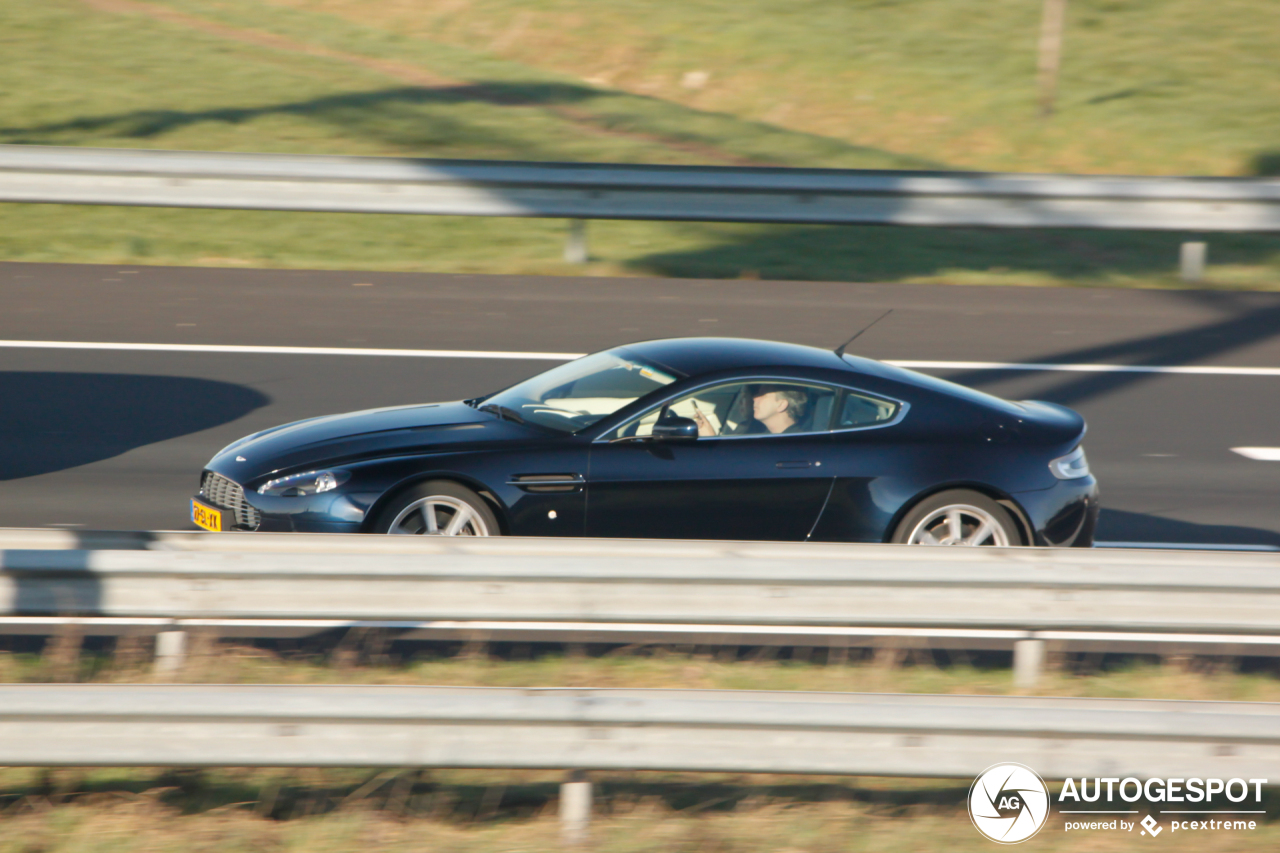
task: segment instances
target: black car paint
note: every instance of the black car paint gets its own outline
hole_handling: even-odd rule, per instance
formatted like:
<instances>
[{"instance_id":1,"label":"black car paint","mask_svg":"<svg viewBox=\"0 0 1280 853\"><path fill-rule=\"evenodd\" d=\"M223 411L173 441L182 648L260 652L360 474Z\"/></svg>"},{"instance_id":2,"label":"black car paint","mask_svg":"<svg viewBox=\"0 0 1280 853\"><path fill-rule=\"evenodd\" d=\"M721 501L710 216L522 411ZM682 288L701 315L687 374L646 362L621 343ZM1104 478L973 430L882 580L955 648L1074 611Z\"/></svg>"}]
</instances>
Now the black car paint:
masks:
<instances>
[{"instance_id":1,"label":"black car paint","mask_svg":"<svg viewBox=\"0 0 1280 853\"><path fill-rule=\"evenodd\" d=\"M1049 472L1048 461L1073 451L1086 429L1077 413L1051 403L1012 403L879 362L791 344L704 338L646 342L618 348L669 368L679 380L573 435L506 420L463 402L406 406L309 419L249 436L223 450L207 467L245 486L246 499L262 512L262 531L358 532L369 529L379 513L405 487L430 479L456 479L492 502L504 533L517 535L602 536L841 541L886 541L903 515L920 499L947 488L975 488L1006 504L1037 545L1091 545L1098 509L1096 483L1092 477L1060 481ZM830 432L611 443L599 438L653 406L703 385L761 377L804 380L859 390L907 404L906 415L889 425ZM334 492L306 497L271 497L255 489L272 478L320 468L349 470L352 478Z\"/></svg>"}]
</instances>

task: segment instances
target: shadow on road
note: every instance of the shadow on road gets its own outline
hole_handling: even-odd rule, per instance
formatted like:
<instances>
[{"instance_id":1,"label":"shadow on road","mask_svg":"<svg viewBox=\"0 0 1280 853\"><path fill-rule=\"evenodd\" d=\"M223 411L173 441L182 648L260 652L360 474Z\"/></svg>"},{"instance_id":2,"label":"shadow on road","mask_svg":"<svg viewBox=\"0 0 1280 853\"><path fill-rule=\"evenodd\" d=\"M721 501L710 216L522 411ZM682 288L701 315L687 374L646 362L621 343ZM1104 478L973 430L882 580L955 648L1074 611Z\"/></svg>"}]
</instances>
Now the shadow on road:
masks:
<instances>
[{"instance_id":1,"label":"shadow on road","mask_svg":"<svg viewBox=\"0 0 1280 853\"><path fill-rule=\"evenodd\" d=\"M206 429L235 420L271 402L267 396L243 386L204 379L146 375L40 372L0 372L0 482L63 470L117 456L136 448Z\"/></svg>"},{"instance_id":2,"label":"shadow on road","mask_svg":"<svg viewBox=\"0 0 1280 853\"><path fill-rule=\"evenodd\" d=\"M1101 542L1135 542L1280 546L1280 533L1271 530L1229 525L1207 525L1133 512L1103 508L1096 537Z\"/></svg>"},{"instance_id":3,"label":"shadow on road","mask_svg":"<svg viewBox=\"0 0 1280 853\"><path fill-rule=\"evenodd\" d=\"M1280 295L1269 294L1192 291L1165 294L1169 299L1191 301L1226 315L1198 326L1097 346L1057 351L1027 360L1033 363L1070 364L1110 364L1171 366L1204 364L1219 356L1280 336ZM1067 405L1077 405L1088 400L1158 378L1160 374L1142 373L1046 373L1044 385L1027 396ZM975 370L948 375L950 381L977 387L1025 374L1012 371Z\"/></svg>"}]
</instances>

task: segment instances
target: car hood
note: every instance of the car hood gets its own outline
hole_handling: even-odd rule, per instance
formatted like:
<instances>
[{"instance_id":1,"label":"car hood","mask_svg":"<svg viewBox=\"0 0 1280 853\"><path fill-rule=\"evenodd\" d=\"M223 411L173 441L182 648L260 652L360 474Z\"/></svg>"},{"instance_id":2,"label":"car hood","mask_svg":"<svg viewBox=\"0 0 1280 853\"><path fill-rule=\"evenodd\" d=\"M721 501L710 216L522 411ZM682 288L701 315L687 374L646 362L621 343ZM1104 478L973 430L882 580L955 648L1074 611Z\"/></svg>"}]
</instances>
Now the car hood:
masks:
<instances>
[{"instance_id":1,"label":"car hood","mask_svg":"<svg viewBox=\"0 0 1280 853\"><path fill-rule=\"evenodd\" d=\"M241 482L292 466L311 463L329 465L357 459L428 449L434 447L530 437L530 429L476 410L461 402L374 409L321 417L290 423L254 434L224 448L208 466Z\"/></svg>"}]
</instances>

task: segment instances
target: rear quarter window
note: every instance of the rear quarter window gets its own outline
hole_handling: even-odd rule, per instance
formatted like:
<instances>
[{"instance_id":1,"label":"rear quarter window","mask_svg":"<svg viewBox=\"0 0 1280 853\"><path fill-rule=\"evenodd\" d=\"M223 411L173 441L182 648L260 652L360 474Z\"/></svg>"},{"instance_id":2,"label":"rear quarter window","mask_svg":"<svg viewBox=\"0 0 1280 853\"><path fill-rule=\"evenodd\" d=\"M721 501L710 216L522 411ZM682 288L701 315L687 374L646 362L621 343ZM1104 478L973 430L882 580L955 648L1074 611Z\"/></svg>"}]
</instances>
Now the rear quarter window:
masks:
<instances>
[{"instance_id":1,"label":"rear quarter window","mask_svg":"<svg viewBox=\"0 0 1280 853\"><path fill-rule=\"evenodd\" d=\"M901 407L899 403L852 391L844 395L834 427L838 430L873 426L890 422L896 417Z\"/></svg>"},{"instance_id":2,"label":"rear quarter window","mask_svg":"<svg viewBox=\"0 0 1280 853\"><path fill-rule=\"evenodd\" d=\"M935 393L943 396L961 400L985 409L992 409L1015 416L1025 415L1025 409L1021 405L972 388L927 374L868 359L845 355L844 360L861 372Z\"/></svg>"}]
</instances>

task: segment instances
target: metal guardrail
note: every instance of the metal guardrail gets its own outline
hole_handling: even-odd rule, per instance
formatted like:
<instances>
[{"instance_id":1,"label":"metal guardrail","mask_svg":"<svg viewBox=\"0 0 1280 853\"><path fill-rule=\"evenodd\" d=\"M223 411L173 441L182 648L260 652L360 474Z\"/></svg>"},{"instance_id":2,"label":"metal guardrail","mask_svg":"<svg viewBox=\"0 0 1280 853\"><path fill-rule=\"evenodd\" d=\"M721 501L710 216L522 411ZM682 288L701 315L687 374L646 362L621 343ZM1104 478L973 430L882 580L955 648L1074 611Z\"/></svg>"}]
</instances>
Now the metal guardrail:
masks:
<instances>
[{"instance_id":1,"label":"metal guardrail","mask_svg":"<svg viewBox=\"0 0 1280 853\"><path fill-rule=\"evenodd\" d=\"M333 686L62 685L0 685L0 765L463 767L787 773L969 778L1001 759L1028 763L1047 778L1092 776L1267 778L1280 760L1280 704L1258 703L738 691Z\"/></svg>"},{"instance_id":2,"label":"metal guardrail","mask_svg":"<svg viewBox=\"0 0 1280 853\"><path fill-rule=\"evenodd\" d=\"M1280 554L1019 548L1003 549L933 549L883 545L509 538L462 540L333 536L176 534L151 541L219 550L58 550L5 548L0 554L0 612L13 615L132 616L195 619L205 618L550 621L742 625L879 626L1058 631L1154 631L1258 636L1280 634Z\"/></svg>"},{"instance_id":3,"label":"metal guardrail","mask_svg":"<svg viewBox=\"0 0 1280 853\"><path fill-rule=\"evenodd\" d=\"M240 637L294 637L353 627L391 629L399 639L823 646L837 649L872 646L1014 650L1019 682L1034 683L1048 650L1266 655L1280 654L1280 554L1060 549L929 549L885 545L511 538L464 539L279 534L119 533L0 530L0 634L159 634L166 667L180 662L187 632Z\"/></svg>"},{"instance_id":4,"label":"metal guardrail","mask_svg":"<svg viewBox=\"0 0 1280 853\"><path fill-rule=\"evenodd\" d=\"M939 226L1141 229L1217 232L1280 231L1280 179L1132 177L512 162L184 152L0 145L0 202L61 203L273 210L491 216Z\"/></svg>"}]
</instances>

